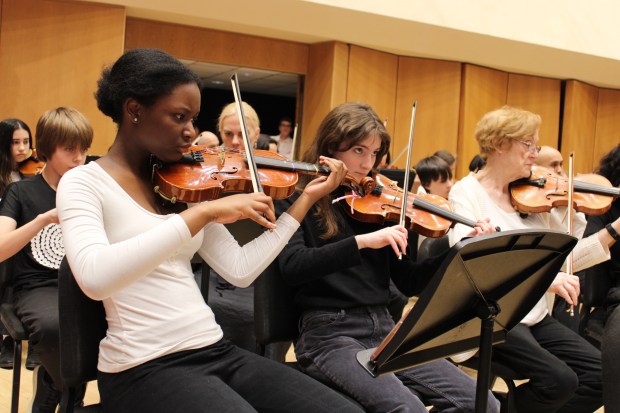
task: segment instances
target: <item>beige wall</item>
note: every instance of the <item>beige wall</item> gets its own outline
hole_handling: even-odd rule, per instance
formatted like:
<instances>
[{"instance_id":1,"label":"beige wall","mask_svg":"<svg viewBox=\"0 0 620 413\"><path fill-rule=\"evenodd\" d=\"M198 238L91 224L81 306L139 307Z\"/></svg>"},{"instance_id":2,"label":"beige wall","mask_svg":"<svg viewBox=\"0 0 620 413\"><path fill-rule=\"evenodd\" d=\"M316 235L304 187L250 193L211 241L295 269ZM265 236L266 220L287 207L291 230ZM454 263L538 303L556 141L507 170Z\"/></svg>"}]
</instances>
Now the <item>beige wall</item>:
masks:
<instances>
[{"instance_id":1,"label":"beige wall","mask_svg":"<svg viewBox=\"0 0 620 413\"><path fill-rule=\"evenodd\" d=\"M97 110L93 94L103 65L113 62L124 49L125 12L123 8L76 2L33 0L3 0L2 7L0 38L0 89L2 93L0 100L0 118L17 117L23 119L33 130L40 115L46 110L59 106L72 106L83 112L93 122L95 137L90 153L97 154L105 153L115 133L115 126Z\"/></svg>"}]
</instances>

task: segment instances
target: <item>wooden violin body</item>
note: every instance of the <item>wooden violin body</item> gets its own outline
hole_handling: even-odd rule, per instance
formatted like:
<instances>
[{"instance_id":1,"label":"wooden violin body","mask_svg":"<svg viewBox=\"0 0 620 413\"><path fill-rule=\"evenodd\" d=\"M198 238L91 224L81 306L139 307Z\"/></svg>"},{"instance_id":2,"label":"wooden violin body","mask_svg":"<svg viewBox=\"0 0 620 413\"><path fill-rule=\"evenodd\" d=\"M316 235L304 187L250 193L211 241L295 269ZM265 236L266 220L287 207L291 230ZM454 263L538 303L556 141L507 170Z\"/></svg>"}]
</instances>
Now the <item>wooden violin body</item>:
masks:
<instances>
[{"instance_id":1,"label":"wooden violin body","mask_svg":"<svg viewBox=\"0 0 620 413\"><path fill-rule=\"evenodd\" d=\"M534 166L532 170L532 174L530 178L516 181L510 184L511 198L516 210L522 213L533 213L548 212L555 207L568 205L568 179L549 172L543 168ZM574 183L573 206L577 211L590 215L599 215L604 213L610 208L614 198L620 195L620 190L613 187L605 177L594 174L584 174L576 176Z\"/></svg>"},{"instance_id":2,"label":"wooden violin body","mask_svg":"<svg viewBox=\"0 0 620 413\"><path fill-rule=\"evenodd\" d=\"M374 178L365 178L361 185L364 195L360 197L352 196L345 198L349 208L344 208L356 219L366 222L378 223L399 221L403 190L398 187L396 182L378 173ZM474 227L476 223L454 213L448 201L440 196L428 194L415 194L409 193L407 198L406 227L427 237L442 237L457 222Z\"/></svg>"},{"instance_id":3,"label":"wooden violin body","mask_svg":"<svg viewBox=\"0 0 620 413\"><path fill-rule=\"evenodd\" d=\"M154 191L170 202L186 202L193 203L216 199L229 193L247 193L253 191L251 179L244 153L239 151L220 148L208 148L204 146L194 146L180 162L154 166L153 175ZM288 161L284 156L270 151L260 150L254 150L255 158L258 169L258 174L264 193L275 199L283 199L289 197L294 192L298 179L298 173L325 175L329 174L329 169L321 166L299 162Z\"/></svg>"},{"instance_id":4,"label":"wooden violin body","mask_svg":"<svg viewBox=\"0 0 620 413\"><path fill-rule=\"evenodd\" d=\"M36 149L32 149L31 155L26 159L18 164L18 169L21 174L25 177L31 177L41 173L45 166L45 162L41 161L37 156Z\"/></svg>"}]
</instances>

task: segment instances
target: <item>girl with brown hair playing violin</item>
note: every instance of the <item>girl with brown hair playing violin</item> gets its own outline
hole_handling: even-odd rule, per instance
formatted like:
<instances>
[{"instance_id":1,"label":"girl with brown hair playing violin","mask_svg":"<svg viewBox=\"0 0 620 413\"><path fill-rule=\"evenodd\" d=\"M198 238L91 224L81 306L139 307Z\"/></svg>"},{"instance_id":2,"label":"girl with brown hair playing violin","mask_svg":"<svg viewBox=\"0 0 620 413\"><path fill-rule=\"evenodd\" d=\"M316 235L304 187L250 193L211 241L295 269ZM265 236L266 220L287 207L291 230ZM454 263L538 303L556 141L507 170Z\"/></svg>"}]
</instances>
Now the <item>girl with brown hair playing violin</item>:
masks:
<instances>
[{"instance_id":1,"label":"girl with brown hair playing violin","mask_svg":"<svg viewBox=\"0 0 620 413\"><path fill-rule=\"evenodd\" d=\"M318 201L279 256L279 266L286 281L296 287L296 303L304 309L300 324L300 336L295 345L297 359L305 372L354 398L369 412L427 412L425 405L434 405L434 411L453 412L473 412L475 403L475 381L446 360L438 360L397 373L372 378L356 360L356 352L378 346L395 324L387 309L390 279L409 297L423 289L441 261L441 256L416 264L405 254L400 262L397 255L407 252L407 230L400 225L388 226L355 220L343 210L349 207L342 202L332 203L345 192L338 190ZM323 121L313 142L303 158L305 162L315 163L323 156L331 156L342 161L355 181L360 181L368 175L388 149L391 140L382 122L370 106L362 103L345 103L333 109ZM276 203L278 211L283 211L298 197L298 193L291 198ZM499 412L499 404L489 392L488 397L489 412ZM489 224L481 222L472 234L494 231Z\"/></svg>"},{"instance_id":2,"label":"girl with brown hair playing violin","mask_svg":"<svg viewBox=\"0 0 620 413\"><path fill-rule=\"evenodd\" d=\"M516 393L517 410L525 412L593 412L602 405L601 366L600 352L576 333L558 322L548 314L546 301L543 296L522 321L507 334L506 341L493 347L493 359L501 362L529 380L518 387ZM505 106L484 115L477 125L475 135L486 164L483 169L462 179L452 188L449 198L456 212L472 219L490 218L492 225L498 225L504 230L533 229L548 229L566 232L566 227L553 227L549 212L535 213L524 216L515 211L510 194L510 184L518 179L530 177L532 167L540 149L538 145L541 117L526 110ZM573 263L575 272L610 258L608 247L614 241L606 230L601 230L589 237L580 240L573 252ZM548 291L560 295L571 305L576 305L579 292L579 277L559 272ZM466 235L467 228L457 224L451 234L453 244ZM452 358L458 361L466 359L470 354Z\"/></svg>"},{"instance_id":3,"label":"girl with brown hair playing violin","mask_svg":"<svg viewBox=\"0 0 620 413\"><path fill-rule=\"evenodd\" d=\"M19 169L20 163L27 161L32 153L32 135L30 129L26 123L19 119L15 118L10 118L0 121L0 199L3 197L7 187L10 183L19 181L25 177L21 174ZM0 353L0 368L13 369L13 355L14 343L12 338L8 335L3 338ZM34 354L31 346L29 346L26 367L31 370L39 363L38 359ZM5 330L2 326L0 330Z\"/></svg>"},{"instance_id":4,"label":"girl with brown hair playing violin","mask_svg":"<svg viewBox=\"0 0 620 413\"><path fill-rule=\"evenodd\" d=\"M58 189L58 210L69 264L80 287L92 298L103 301L108 325L107 334L100 344L98 384L104 412L200 413L207 412L305 412L360 411L352 403L320 383L286 366L241 349L222 339L222 331L209 307L204 301L192 273L190 261L196 252L225 279L238 286L248 286L272 261L291 236L314 201L335 188L344 177L346 170L340 161L322 158L321 163L330 167L332 174L313 181L295 204L275 222L272 200L263 193L239 194L179 209L174 213L161 205L153 193L151 156L166 162L178 162L195 138L194 122L200 109L200 80L177 59L157 49L134 49L126 52L110 67L102 72L96 96L99 109L118 125L118 131L108 154L65 175ZM242 219L252 219L270 230L241 248L222 224Z\"/></svg>"}]
</instances>

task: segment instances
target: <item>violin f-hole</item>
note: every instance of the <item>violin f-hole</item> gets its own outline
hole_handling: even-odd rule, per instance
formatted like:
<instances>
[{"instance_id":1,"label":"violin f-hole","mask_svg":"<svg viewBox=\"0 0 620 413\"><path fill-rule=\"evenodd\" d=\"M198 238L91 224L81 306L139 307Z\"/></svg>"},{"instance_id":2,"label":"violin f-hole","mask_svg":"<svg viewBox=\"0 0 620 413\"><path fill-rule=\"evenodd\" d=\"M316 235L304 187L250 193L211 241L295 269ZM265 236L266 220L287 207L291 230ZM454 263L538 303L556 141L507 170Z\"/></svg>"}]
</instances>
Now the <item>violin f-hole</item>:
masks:
<instances>
[{"instance_id":1,"label":"violin f-hole","mask_svg":"<svg viewBox=\"0 0 620 413\"><path fill-rule=\"evenodd\" d=\"M222 169L218 171L215 171L211 173L211 178L213 179L217 179L216 175L220 174L224 175L225 174L229 174L233 175L239 173L239 168L233 166L233 167L230 168L230 170Z\"/></svg>"},{"instance_id":2,"label":"violin f-hole","mask_svg":"<svg viewBox=\"0 0 620 413\"><path fill-rule=\"evenodd\" d=\"M546 195L546 199L551 200L553 196L554 197L558 197L562 198L566 197L567 192L566 191L562 191L562 192L553 193L549 193Z\"/></svg>"}]
</instances>

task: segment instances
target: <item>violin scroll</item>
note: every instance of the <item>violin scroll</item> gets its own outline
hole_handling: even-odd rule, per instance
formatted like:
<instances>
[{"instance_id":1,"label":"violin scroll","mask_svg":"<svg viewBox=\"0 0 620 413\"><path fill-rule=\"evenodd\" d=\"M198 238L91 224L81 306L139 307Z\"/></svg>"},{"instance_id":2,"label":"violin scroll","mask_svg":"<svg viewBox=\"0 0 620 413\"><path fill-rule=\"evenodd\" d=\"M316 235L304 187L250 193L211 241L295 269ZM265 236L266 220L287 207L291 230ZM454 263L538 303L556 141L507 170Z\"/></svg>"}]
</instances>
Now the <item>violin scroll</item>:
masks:
<instances>
[{"instance_id":1,"label":"violin scroll","mask_svg":"<svg viewBox=\"0 0 620 413\"><path fill-rule=\"evenodd\" d=\"M41 161L37 156L36 149L32 149L31 154L29 157L18 164L18 169L21 174L25 177L31 177L40 174L45 166L45 162Z\"/></svg>"}]
</instances>

